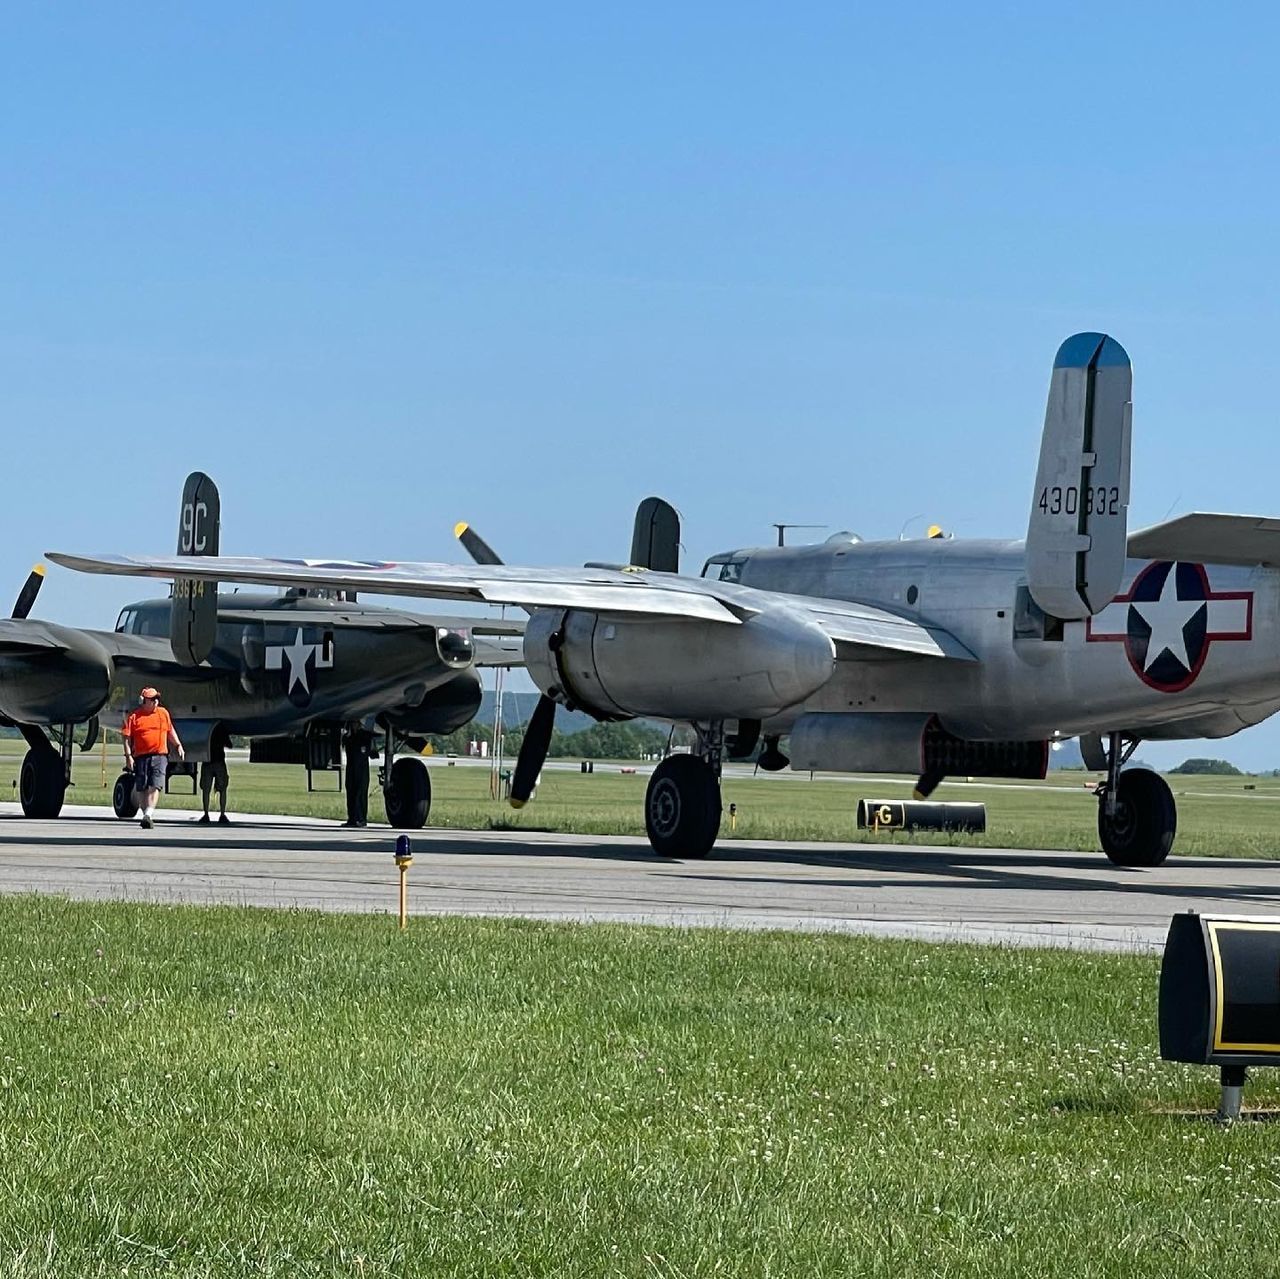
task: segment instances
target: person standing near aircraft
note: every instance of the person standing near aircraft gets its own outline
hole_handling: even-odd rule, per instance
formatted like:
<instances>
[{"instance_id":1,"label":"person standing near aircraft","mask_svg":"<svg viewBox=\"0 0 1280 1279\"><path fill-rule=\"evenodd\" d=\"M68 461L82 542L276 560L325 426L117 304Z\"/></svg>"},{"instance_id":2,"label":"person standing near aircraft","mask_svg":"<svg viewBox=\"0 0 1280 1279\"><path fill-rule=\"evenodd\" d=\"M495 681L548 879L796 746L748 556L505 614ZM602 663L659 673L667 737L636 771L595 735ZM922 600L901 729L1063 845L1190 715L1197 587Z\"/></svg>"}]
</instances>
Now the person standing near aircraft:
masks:
<instances>
[{"instance_id":1,"label":"person standing near aircraft","mask_svg":"<svg viewBox=\"0 0 1280 1279\"><path fill-rule=\"evenodd\" d=\"M344 739L346 760L346 795L347 819L342 825L349 827L367 827L369 780L369 761L374 739L372 734L359 724L349 725Z\"/></svg>"},{"instance_id":2,"label":"person standing near aircraft","mask_svg":"<svg viewBox=\"0 0 1280 1279\"><path fill-rule=\"evenodd\" d=\"M139 707L131 711L122 727L125 767L133 772L135 793L141 795L141 828L151 830L159 795L164 785L168 759L168 747L171 742L181 760L185 758L184 748L176 733L168 711L159 705L159 691L152 686L141 689Z\"/></svg>"},{"instance_id":3,"label":"person standing near aircraft","mask_svg":"<svg viewBox=\"0 0 1280 1279\"><path fill-rule=\"evenodd\" d=\"M230 824L226 809L229 776L225 756L228 734L220 724L211 735L209 748L210 758L200 766L200 784L203 806L203 815L197 820L202 824L209 824L211 792L216 788L219 796L220 811L219 824Z\"/></svg>"}]
</instances>

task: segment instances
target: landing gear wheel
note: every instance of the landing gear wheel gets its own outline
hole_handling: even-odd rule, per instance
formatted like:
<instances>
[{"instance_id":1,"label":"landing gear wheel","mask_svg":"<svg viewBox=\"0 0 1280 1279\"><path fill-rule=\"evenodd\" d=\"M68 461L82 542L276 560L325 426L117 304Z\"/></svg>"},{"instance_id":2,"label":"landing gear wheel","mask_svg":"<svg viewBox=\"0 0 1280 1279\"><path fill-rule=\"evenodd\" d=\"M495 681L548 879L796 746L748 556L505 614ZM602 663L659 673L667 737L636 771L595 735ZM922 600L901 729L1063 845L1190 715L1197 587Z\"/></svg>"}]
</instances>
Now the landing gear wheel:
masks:
<instances>
[{"instance_id":1,"label":"landing gear wheel","mask_svg":"<svg viewBox=\"0 0 1280 1279\"><path fill-rule=\"evenodd\" d=\"M1176 831L1176 804L1167 783L1155 772L1141 767L1122 771L1118 778L1115 813L1107 817L1105 800L1099 805L1098 828L1103 850L1114 865L1126 867L1153 867L1163 863L1171 848Z\"/></svg>"},{"instance_id":2,"label":"landing gear wheel","mask_svg":"<svg viewBox=\"0 0 1280 1279\"><path fill-rule=\"evenodd\" d=\"M59 815L65 796L66 778L61 755L53 750L29 749L24 758L21 770L19 788L21 805L26 816L32 818L54 818Z\"/></svg>"},{"instance_id":3,"label":"landing gear wheel","mask_svg":"<svg viewBox=\"0 0 1280 1279\"><path fill-rule=\"evenodd\" d=\"M420 829L425 825L431 804L431 785L427 768L416 758L404 758L395 761L391 768L390 778L384 793L384 802L387 818L392 827L402 829Z\"/></svg>"},{"instance_id":4,"label":"landing gear wheel","mask_svg":"<svg viewBox=\"0 0 1280 1279\"><path fill-rule=\"evenodd\" d=\"M112 797L113 809L117 818L124 820L129 820L135 817L138 811L135 795L133 774L127 772L121 774L114 785Z\"/></svg>"},{"instance_id":5,"label":"landing gear wheel","mask_svg":"<svg viewBox=\"0 0 1280 1279\"><path fill-rule=\"evenodd\" d=\"M721 795L718 777L710 764L693 755L674 755L660 763L651 777L646 796L645 809L646 830L652 847L660 855L672 857L705 857L714 845L721 821Z\"/></svg>"}]
</instances>

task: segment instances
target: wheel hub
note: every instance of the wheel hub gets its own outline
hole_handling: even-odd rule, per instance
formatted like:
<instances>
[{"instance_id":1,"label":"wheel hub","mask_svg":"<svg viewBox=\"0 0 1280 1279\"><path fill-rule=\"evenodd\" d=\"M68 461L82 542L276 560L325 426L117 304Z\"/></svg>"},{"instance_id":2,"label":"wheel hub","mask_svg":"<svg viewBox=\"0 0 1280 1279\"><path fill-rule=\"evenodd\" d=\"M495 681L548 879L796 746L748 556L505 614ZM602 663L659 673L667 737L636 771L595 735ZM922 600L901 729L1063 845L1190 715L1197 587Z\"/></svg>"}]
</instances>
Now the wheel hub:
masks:
<instances>
[{"instance_id":1,"label":"wheel hub","mask_svg":"<svg viewBox=\"0 0 1280 1279\"><path fill-rule=\"evenodd\" d=\"M655 788L650 799L650 815L654 828L663 835L671 835L676 829L679 822L681 806L678 788L669 779L662 779Z\"/></svg>"}]
</instances>

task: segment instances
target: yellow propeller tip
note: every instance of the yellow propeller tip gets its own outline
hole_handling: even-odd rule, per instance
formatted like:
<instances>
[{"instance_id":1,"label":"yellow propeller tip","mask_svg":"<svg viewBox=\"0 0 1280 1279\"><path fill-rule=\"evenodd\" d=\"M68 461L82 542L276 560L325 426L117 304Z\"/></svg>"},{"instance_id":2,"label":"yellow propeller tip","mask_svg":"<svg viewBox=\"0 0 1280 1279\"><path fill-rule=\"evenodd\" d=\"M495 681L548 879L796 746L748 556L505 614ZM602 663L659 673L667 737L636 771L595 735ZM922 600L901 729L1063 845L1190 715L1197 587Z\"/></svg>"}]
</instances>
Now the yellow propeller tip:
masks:
<instances>
[{"instance_id":1,"label":"yellow propeller tip","mask_svg":"<svg viewBox=\"0 0 1280 1279\"><path fill-rule=\"evenodd\" d=\"M42 563L38 563L33 566L33 572L40 576L45 576L45 567Z\"/></svg>"},{"instance_id":2,"label":"yellow propeller tip","mask_svg":"<svg viewBox=\"0 0 1280 1279\"><path fill-rule=\"evenodd\" d=\"M468 530L469 526L468 522L460 521L454 525L454 534L455 538L461 538L464 533Z\"/></svg>"},{"instance_id":3,"label":"yellow propeller tip","mask_svg":"<svg viewBox=\"0 0 1280 1279\"><path fill-rule=\"evenodd\" d=\"M514 798L509 798L509 804L514 809L522 809L525 805L527 801Z\"/></svg>"}]
</instances>

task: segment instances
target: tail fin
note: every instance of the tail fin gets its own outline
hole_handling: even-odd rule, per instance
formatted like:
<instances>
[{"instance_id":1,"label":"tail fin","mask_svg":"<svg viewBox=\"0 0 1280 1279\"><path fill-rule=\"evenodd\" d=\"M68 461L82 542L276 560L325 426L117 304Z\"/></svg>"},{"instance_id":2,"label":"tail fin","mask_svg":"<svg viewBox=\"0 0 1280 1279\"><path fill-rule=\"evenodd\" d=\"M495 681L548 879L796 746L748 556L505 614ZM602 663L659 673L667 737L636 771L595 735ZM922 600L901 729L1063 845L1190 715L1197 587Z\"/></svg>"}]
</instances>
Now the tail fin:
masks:
<instances>
[{"instance_id":1,"label":"tail fin","mask_svg":"<svg viewBox=\"0 0 1280 1279\"><path fill-rule=\"evenodd\" d=\"M678 514L670 504L657 497L648 497L640 503L636 513L630 559L631 564L660 572L679 573L679 547L680 523Z\"/></svg>"},{"instance_id":2,"label":"tail fin","mask_svg":"<svg viewBox=\"0 0 1280 1279\"><path fill-rule=\"evenodd\" d=\"M207 657L215 642L217 619L217 583L178 578L174 583L171 605L170 639L175 658L185 664L198 665ZM201 471L188 475L183 491L177 549L180 556L215 556L219 553L220 501L217 488L213 480Z\"/></svg>"},{"instance_id":3,"label":"tail fin","mask_svg":"<svg viewBox=\"0 0 1280 1279\"><path fill-rule=\"evenodd\" d=\"M1078 333L1061 345L1054 364L1026 541L1028 588L1038 607L1061 619L1080 619L1100 611L1114 598L1122 580L1126 556L1130 471L1132 370L1128 355L1116 340L1099 333Z\"/></svg>"}]
</instances>

